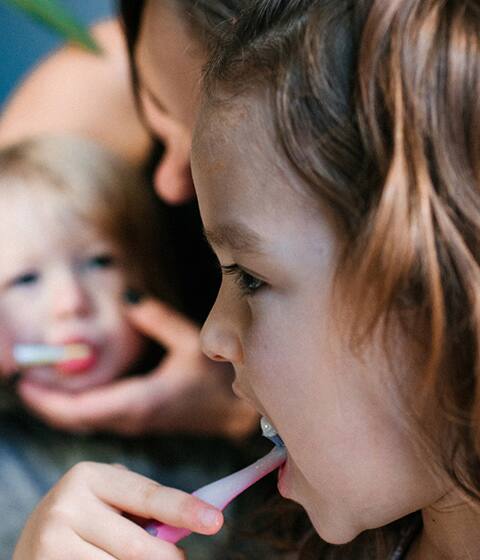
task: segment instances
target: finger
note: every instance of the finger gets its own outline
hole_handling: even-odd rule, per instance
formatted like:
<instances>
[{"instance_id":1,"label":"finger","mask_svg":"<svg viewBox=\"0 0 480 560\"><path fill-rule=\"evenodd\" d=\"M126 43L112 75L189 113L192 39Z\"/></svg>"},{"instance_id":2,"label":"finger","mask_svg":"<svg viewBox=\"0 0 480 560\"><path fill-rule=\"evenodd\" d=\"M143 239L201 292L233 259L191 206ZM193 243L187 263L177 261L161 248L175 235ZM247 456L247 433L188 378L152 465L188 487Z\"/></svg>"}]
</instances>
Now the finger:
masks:
<instances>
[{"instance_id":1,"label":"finger","mask_svg":"<svg viewBox=\"0 0 480 560\"><path fill-rule=\"evenodd\" d=\"M29 408L50 425L57 428L80 432L95 429L113 429L117 432L121 427L118 422L127 423L139 413L138 407L143 407L148 399L152 398L153 391L151 378L141 377L134 379L124 380L77 395L73 395L51 390L34 384L24 380L18 385L18 394Z\"/></svg>"},{"instance_id":2,"label":"finger","mask_svg":"<svg viewBox=\"0 0 480 560\"><path fill-rule=\"evenodd\" d=\"M18 368L13 355L13 346L11 341L2 328L0 328L0 374L6 377L10 377L12 375L17 372Z\"/></svg>"},{"instance_id":3,"label":"finger","mask_svg":"<svg viewBox=\"0 0 480 560\"><path fill-rule=\"evenodd\" d=\"M77 466L76 475L82 476L80 469L84 469L83 478L87 480L91 490L100 500L121 511L147 519L154 519L177 527L181 527L207 535L217 533L223 523L223 515L218 509L189 494L182 491L163 486L139 474L129 471L122 471L107 465L85 463ZM106 480L110 481L108 485L104 484Z\"/></svg>"},{"instance_id":4,"label":"finger","mask_svg":"<svg viewBox=\"0 0 480 560\"><path fill-rule=\"evenodd\" d=\"M184 560L185 556L177 547L152 536L144 529L113 511L109 511L99 507L97 511L92 511L92 516L88 520L84 515L81 520L82 524L78 529L79 534L87 541L92 543L107 554L108 558L112 557L119 560L130 560L134 558L138 560L149 560L153 558L160 560ZM91 523L92 519L101 520L101 523Z\"/></svg>"},{"instance_id":5,"label":"finger","mask_svg":"<svg viewBox=\"0 0 480 560\"><path fill-rule=\"evenodd\" d=\"M88 411L82 407L82 403L77 400L77 396L48 389L32 383L23 379L17 386L17 392L25 405L52 427L80 432L88 430L89 424L86 420L88 417Z\"/></svg>"},{"instance_id":6,"label":"finger","mask_svg":"<svg viewBox=\"0 0 480 560\"><path fill-rule=\"evenodd\" d=\"M148 336L156 340L167 348L175 347L181 344L182 348L196 350L200 351L199 337L200 331L197 325L189 319L166 304L158 300L150 299L144 299L139 304L127 307L127 313L134 326L144 333Z\"/></svg>"},{"instance_id":7,"label":"finger","mask_svg":"<svg viewBox=\"0 0 480 560\"><path fill-rule=\"evenodd\" d=\"M55 556L55 560L65 560L65 550L68 550L68 560L118 560L119 557L113 556L101 548L80 537L78 534L74 533L68 541L68 547L57 546L58 556Z\"/></svg>"},{"instance_id":8,"label":"finger","mask_svg":"<svg viewBox=\"0 0 480 560\"><path fill-rule=\"evenodd\" d=\"M115 557L80 537L76 532L69 527L47 526L47 528L39 528L34 535L23 534L19 542L12 560L65 560L66 556L65 552L68 550L68 560L115 560Z\"/></svg>"}]
</instances>

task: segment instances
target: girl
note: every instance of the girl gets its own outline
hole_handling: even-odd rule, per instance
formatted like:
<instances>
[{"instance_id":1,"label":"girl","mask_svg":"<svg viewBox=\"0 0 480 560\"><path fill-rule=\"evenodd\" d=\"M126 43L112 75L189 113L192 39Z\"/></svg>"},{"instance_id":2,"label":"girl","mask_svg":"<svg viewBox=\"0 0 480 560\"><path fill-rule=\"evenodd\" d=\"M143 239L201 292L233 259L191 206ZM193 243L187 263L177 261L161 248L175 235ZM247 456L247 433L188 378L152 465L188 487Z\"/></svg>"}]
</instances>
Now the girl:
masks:
<instances>
[{"instance_id":1,"label":"girl","mask_svg":"<svg viewBox=\"0 0 480 560\"><path fill-rule=\"evenodd\" d=\"M236 372L235 390L271 419L285 442L289 454L278 483L281 494L302 504L323 542L308 543L303 552L313 558L397 559L420 560L480 557L478 379L478 156L480 17L476 6L468 1L297 0L289 2L256 1L220 44L207 73L207 91L194 140L193 173L206 233L225 273L218 298L203 332L203 346L210 358L232 362ZM73 529L77 535L78 557L125 558L114 535L135 543L136 558L181 558L177 549L143 535L111 511L111 506L206 533L215 531L221 523L220 514L189 497L120 471L113 480L114 468L87 465L70 474L37 511L19 544L16 558L52 558ZM99 533L99 522L87 525L78 511L98 505L99 496L105 507L94 511L111 525ZM89 492L80 501L74 487L89 483Z\"/></svg>"},{"instance_id":2,"label":"girl","mask_svg":"<svg viewBox=\"0 0 480 560\"><path fill-rule=\"evenodd\" d=\"M480 214L477 124L480 118L480 12L470 1L446 2L436 0L298 1L292 2L256 2L217 51L207 74L207 91L193 148L193 171L204 227L224 272L222 287L203 332L203 346L210 358L232 362L237 373L233 388L273 421L289 451L278 485L281 494L303 505L317 533L329 543L352 546L317 550L317 558L366 558L451 559L480 557L480 406L478 389L480 324L478 315ZM356 540L363 531L384 527L383 547L375 548L374 535Z\"/></svg>"}]
</instances>

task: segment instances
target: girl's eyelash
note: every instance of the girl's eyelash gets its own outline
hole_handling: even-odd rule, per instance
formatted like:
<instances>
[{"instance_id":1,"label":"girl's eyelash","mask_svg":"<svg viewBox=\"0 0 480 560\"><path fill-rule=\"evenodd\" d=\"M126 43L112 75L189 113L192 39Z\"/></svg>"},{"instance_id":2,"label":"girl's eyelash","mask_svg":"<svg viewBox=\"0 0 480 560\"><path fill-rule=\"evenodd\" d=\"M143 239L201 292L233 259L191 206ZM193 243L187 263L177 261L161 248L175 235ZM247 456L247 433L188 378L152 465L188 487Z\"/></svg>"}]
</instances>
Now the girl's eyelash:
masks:
<instances>
[{"instance_id":1,"label":"girl's eyelash","mask_svg":"<svg viewBox=\"0 0 480 560\"><path fill-rule=\"evenodd\" d=\"M265 286L265 282L257 278L240 267L236 264L231 264L233 265L221 266L221 269L224 274L233 276L243 295L248 296L253 294L264 286Z\"/></svg>"}]
</instances>

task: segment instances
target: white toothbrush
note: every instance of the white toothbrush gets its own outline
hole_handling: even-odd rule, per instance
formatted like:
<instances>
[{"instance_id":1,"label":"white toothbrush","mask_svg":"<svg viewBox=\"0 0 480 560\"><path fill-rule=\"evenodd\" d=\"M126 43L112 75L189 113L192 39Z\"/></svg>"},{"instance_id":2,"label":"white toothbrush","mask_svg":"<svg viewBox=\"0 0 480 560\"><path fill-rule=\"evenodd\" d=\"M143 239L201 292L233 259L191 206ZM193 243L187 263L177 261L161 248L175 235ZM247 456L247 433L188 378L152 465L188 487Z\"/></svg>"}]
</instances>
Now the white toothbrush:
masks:
<instances>
[{"instance_id":1,"label":"white toothbrush","mask_svg":"<svg viewBox=\"0 0 480 560\"><path fill-rule=\"evenodd\" d=\"M14 346L12 351L13 357L17 365L22 366L47 365L54 364L71 360L83 359L90 356L91 351L87 344L75 343L73 344L60 345L32 344L18 344Z\"/></svg>"}]
</instances>

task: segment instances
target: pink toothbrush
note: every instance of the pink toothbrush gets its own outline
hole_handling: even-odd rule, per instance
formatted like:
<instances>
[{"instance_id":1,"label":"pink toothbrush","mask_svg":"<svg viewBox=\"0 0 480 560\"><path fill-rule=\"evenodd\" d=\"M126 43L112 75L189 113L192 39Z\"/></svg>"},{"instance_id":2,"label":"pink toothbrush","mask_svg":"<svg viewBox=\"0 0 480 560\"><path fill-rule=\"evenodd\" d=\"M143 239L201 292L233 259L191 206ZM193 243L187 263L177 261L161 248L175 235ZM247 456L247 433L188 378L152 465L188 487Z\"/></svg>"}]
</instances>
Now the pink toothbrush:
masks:
<instances>
[{"instance_id":1,"label":"pink toothbrush","mask_svg":"<svg viewBox=\"0 0 480 560\"><path fill-rule=\"evenodd\" d=\"M268 454L251 465L239 471L207 485L193 492L193 495L222 510L234 499L245 490L283 464L286 459L286 450L281 439L267 419L263 417L261 423L263 435L274 441L276 445ZM149 533L168 542L176 543L190 534L190 530L159 523L151 523L145 528Z\"/></svg>"}]
</instances>

